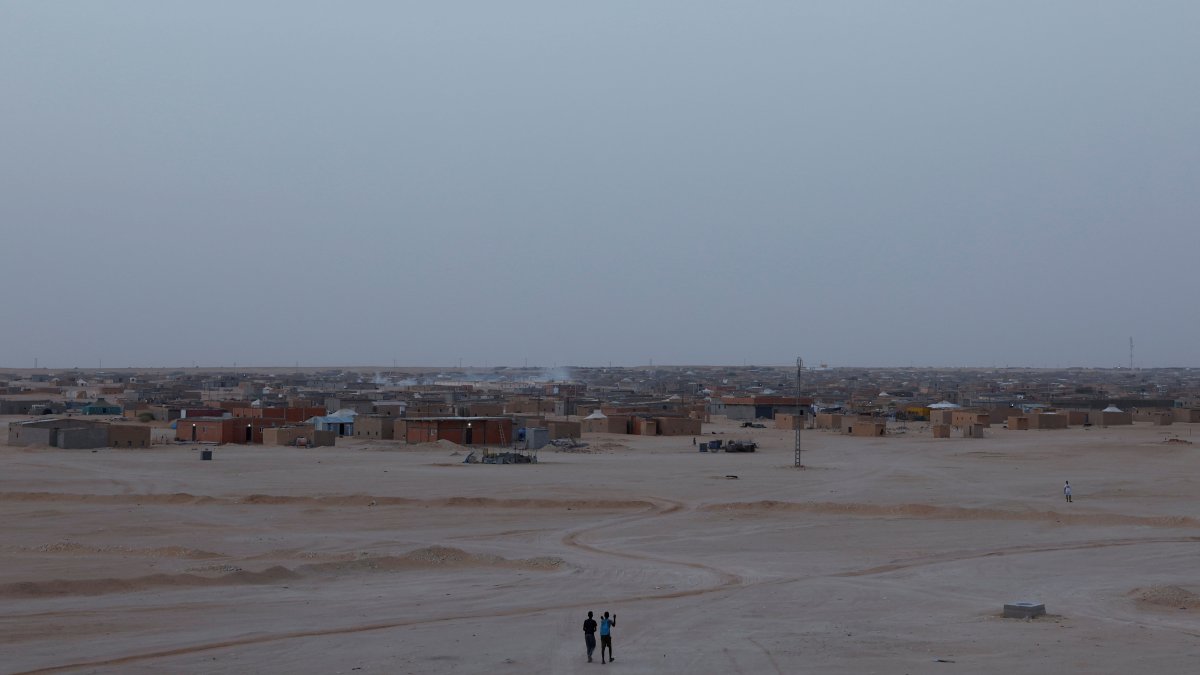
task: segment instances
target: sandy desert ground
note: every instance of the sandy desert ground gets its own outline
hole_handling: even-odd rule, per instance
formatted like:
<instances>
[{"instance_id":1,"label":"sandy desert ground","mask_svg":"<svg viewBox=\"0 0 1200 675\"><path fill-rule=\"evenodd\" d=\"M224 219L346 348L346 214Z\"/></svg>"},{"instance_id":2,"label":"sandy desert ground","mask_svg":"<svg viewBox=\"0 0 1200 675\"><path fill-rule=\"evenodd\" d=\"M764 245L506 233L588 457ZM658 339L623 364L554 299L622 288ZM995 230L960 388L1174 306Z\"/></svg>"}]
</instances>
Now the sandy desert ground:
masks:
<instances>
[{"instance_id":1,"label":"sandy desert ground","mask_svg":"<svg viewBox=\"0 0 1200 675\"><path fill-rule=\"evenodd\" d=\"M99 452L0 448L0 671L7 673L843 673L1191 673L1200 665L1200 515L1196 514L1200 437L1191 425L1038 431L991 430L988 438L936 440L912 425L906 434L875 440L806 431L806 471L793 469L791 432L753 430L763 447L757 454L697 454L688 438L589 437L592 452L542 452L538 465L465 465L457 448L353 441L318 450L222 447L208 463L191 447ZM616 612L614 664L586 663L581 626L586 610ZM1033 621L1000 618L1003 603L1027 599L1045 602L1050 615ZM733 425L706 426L723 438L745 436ZM1065 504L1060 489L1066 478L1075 486L1075 503Z\"/></svg>"}]
</instances>

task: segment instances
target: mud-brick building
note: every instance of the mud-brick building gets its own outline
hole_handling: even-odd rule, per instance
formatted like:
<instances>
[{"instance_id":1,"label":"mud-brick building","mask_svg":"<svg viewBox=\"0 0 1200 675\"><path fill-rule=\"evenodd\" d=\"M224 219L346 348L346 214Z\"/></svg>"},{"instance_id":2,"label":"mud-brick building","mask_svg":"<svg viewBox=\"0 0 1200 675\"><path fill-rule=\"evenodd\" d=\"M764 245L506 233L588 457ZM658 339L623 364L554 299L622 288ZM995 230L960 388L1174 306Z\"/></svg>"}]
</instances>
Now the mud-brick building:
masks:
<instances>
[{"instance_id":1,"label":"mud-brick building","mask_svg":"<svg viewBox=\"0 0 1200 675\"><path fill-rule=\"evenodd\" d=\"M405 440L409 443L435 442L439 440L446 440L463 445L507 445L513 443L513 420L508 417L435 417L431 418L411 418L406 420L404 426Z\"/></svg>"},{"instance_id":2,"label":"mud-brick building","mask_svg":"<svg viewBox=\"0 0 1200 675\"><path fill-rule=\"evenodd\" d=\"M152 441L151 427L142 425L126 424L109 424L108 429L108 439L107 446L115 448L150 448Z\"/></svg>"},{"instance_id":3,"label":"mud-brick building","mask_svg":"<svg viewBox=\"0 0 1200 675\"><path fill-rule=\"evenodd\" d=\"M263 429L263 444L273 446L296 446L311 447L334 446L338 435L332 431L321 431L314 429L312 425L305 424Z\"/></svg>"},{"instance_id":4,"label":"mud-brick building","mask_svg":"<svg viewBox=\"0 0 1200 675\"><path fill-rule=\"evenodd\" d=\"M358 438L390 440L394 438L394 431L396 418L392 416L372 414L368 415L360 414L354 418L353 436Z\"/></svg>"},{"instance_id":5,"label":"mud-brick building","mask_svg":"<svg viewBox=\"0 0 1200 675\"><path fill-rule=\"evenodd\" d=\"M176 440L201 443L236 444L261 444L263 440L263 429L285 426L284 421L261 418L189 418L178 419L176 430Z\"/></svg>"},{"instance_id":6,"label":"mud-brick building","mask_svg":"<svg viewBox=\"0 0 1200 675\"><path fill-rule=\"evenodd\" d=\"M42 445L67 449L86 449L106 447L108 442L109 425L104 422L79 419L54 418L27 422L9 423L7 444L11 446L19 446Z\"/></svg>"}]
</instances>

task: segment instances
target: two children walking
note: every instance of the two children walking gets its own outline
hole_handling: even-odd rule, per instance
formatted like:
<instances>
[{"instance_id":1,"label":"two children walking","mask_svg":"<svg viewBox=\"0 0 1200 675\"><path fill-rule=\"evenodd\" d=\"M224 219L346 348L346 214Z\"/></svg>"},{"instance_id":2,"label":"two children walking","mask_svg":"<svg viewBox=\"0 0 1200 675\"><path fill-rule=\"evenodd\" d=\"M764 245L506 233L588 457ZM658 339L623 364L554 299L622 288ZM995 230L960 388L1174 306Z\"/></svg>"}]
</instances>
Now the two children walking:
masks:
<instances>
[{"instance_id":1,"label":"two children walking","mask_svg":"<svg viewBox=\"0 0 1200 675\"><path fill-rule=\"evenodd\" d=\"M593 618L593 612L589 611L583 625L583 630L585 634L585 643L587 651L588 663L593 661L593 652L596 646L595 634L599 629L600 637L600 648L601 662L605 664L605 648L608 652L608 661L615 661L612 649L612 637L611 630L615 625L616 618L615 613L610 617L608 612L604 612L598 624Z\"/></svg>"}]
</instances>

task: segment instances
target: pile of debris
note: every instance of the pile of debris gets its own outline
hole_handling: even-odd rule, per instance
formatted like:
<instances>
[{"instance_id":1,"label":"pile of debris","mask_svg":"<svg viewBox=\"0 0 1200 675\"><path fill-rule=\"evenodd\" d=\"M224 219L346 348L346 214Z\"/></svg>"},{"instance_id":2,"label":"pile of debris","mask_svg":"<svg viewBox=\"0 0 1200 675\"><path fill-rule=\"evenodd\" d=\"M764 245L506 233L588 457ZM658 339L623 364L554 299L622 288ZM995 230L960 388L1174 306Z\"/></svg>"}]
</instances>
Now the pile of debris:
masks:
<instances>
[{"instance_id":1,"label":"pile of debris","mask_svg":"<svg viewBox=\"0 0 1200 675\"><path fill-rule=\"evenodd\" d=\"M577 441L574 439L557 439L549 441L549 444L555 446L558 452L590 452L587 448L589 447L589 443Z\"/></svg>"},{"instance_id":2,"label":"pile of debris","mask_svg":"<svg viewBox=\"0 0 1200 675\"><path fill-rule=\"evenodd\" d=\"M474 463L495 464L516 464L537 463L536 455L516 452L502 452L485 454L481 457L477 457L473 450L463 461L463 463L474 464Z\"/></svg>"},{"instance_id":3,"label":"pile of debris","mask_svg":"<svg viewBox=\"0 0 1200 675\"><path fill-rule=\"evenodd\" d=\"M729 441L725 447L725 453L734 453L755 452L757 447L755 442L746 440L748 441Z\"/></svg>"}]
</instances>

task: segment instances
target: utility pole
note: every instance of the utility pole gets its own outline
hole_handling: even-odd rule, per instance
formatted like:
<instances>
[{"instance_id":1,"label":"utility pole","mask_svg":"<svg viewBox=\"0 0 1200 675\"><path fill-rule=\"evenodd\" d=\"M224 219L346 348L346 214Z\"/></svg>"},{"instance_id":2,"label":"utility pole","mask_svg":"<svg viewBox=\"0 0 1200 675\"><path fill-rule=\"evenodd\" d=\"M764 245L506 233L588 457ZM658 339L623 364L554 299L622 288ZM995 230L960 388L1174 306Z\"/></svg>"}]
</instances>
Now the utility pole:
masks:
<instances>
[{"instance_id":1,"label":"utility pole","mask_svg":"<svg viewBox=\"0 0 1200 675\"><path fill-rule=\"evenodd\" d=\"M797 385L796 400L796 418L794 418L795 432L795 456L794 460L796 468L802 468L801 454L802 446L801 441L802 439L801 432L804 422L804 417L801 407L801 388L802 366L802 359L797 356L796 387Z\"/></svg>"},{"instance_id":2,"label":"utility pole","mask_svg":"<svg viewBox=\"0 0 1200 675\"><path fill-rule=\"evenodd\" d=\"M1132 372L1134 365L1134 344L1133 337L1129 337L1129 348L1130 352L1129 359L1129 367Z\"/></svg>"}]
</instances>

